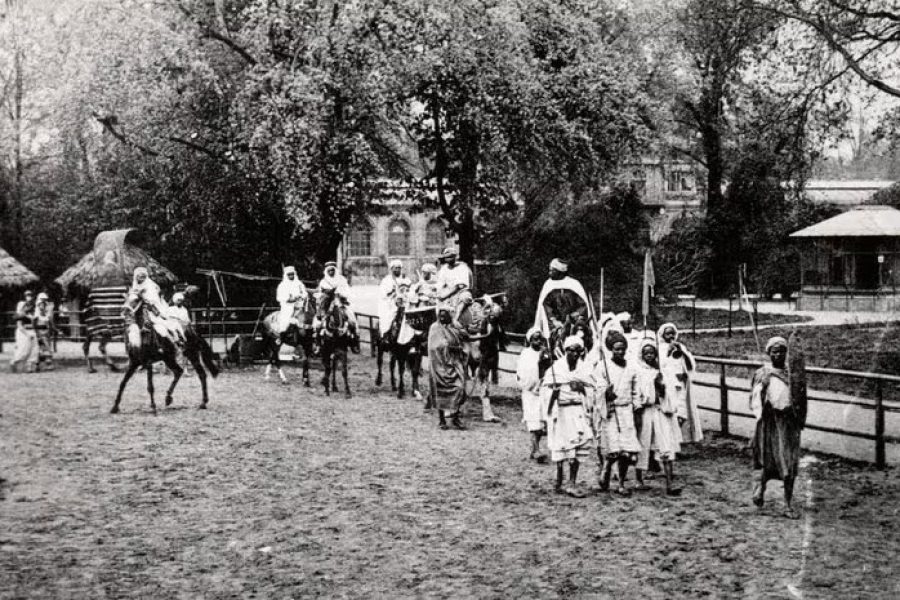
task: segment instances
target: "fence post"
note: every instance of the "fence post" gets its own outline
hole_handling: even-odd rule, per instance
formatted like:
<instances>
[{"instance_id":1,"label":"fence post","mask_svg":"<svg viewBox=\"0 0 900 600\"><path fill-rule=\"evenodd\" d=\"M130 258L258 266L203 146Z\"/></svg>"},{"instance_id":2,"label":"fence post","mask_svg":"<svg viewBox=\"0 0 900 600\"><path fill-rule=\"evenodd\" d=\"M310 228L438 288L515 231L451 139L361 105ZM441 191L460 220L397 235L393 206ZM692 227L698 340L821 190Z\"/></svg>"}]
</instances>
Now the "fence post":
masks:
<instances>
[{"instance_id":1,"label":"fence post","mask_svg":"<svg viewBox=\"0 0 900 600\"><path fill-rule=\"evenodd\" d=\"M729 417L728 413L729 409L728 404L728 390L726 376L726 365L721 363L720 380L720 430L723 435L729 435Z\"/></svg>"},{"instance_id":2,"label":"fence post","mask_svg":"<svg viewBox=\"0 0 900 600\"><path fill-rule=\"evenodd\" d=\"M885 423L884 419L883 388L882 381L878 380L876 384L875 428L875 440L876 446L875 450L876 460L876 468L883 471L886 467L885 442L884 435Z\"/></svg>"},{"instance_id":3,"label":"fence post","mask_svg":"<svg viewBox=\"0 0 900 600\"><path fill-rule=\"evenodd\" d=\"M696 337L696 294L692 299L692 334Z\"/></svg>"},{"instance_id":4,"label":"fence post","mask_svg":"<svg viewBox=\"0 0 900 600\"><path fill-rule=\"evenodd\" d=\"M732 305L733 299L730 295L729 297L728 320L728 337L731 338L732 336Z\"/></svg>"}]
</instances>

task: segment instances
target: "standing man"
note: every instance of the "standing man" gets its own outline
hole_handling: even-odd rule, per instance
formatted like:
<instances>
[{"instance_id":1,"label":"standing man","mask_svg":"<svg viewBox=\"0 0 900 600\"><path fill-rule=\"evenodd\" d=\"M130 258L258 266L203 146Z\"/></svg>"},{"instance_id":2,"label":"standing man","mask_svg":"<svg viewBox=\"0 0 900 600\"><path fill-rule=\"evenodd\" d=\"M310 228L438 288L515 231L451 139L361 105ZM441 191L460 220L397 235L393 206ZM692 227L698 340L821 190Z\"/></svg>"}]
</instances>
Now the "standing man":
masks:
<instances>
[{"instance_id":1,"label":"standing man","mask_svg":"<svg viewBox=\"0 0 900 600\"><path fill-rule=\"evenodd\" d=\"M455 306L458 302L458 293L464 289L471 289L473 285L473 279L471 270L464 262L458 261L456 251L450 248L446 248L441 255L441 260L443 264L439 270L437 276L438 296L440 301L449 302Z\"/></svg>"},{"instance_id":2,"label":"standing man","mask_svg":"<svg viewBox=\"0 0 900 600\"><path fill-rule=\"evenodd\" d=\"M805 382L800 374L788 373L786 366L788 343L783 337L775 336L768 341L765 348L771 362L756 370L751 383L750 408L757 420L755 433L752 443L754 468L760 470L760 478L753 492L752 501L758 508L763 506L767 481L773 479L782 480L785 505L785 517L797 518L791 504L795 479L798 472L800 453L801 432L805 425L807 409ZM801 386L792 385L790 377L800 377Z\"/></svg>"},{"instance_id":3,"label":"standing man","mask_svg":"<svg viewBox=\"0 0 900 600\"><path fill-rule=\"evenodd\" d=\"M628 360L633 363L637 362L639 358L639 347L644 336L643 333L634 329L633 324L632 315L626 311L615 315L621 330L626 339L628 346Z\"/></svg>"},{"instance_id":4,"label":"standing man","mask_svg":"<svg viewBox=\"0 0 900 600\"><path fill-rule=\"evenodd\" d=\"M409 288L409 281L402 274L403 264L399 259L395 259L389 262L389 272L381 281L379 287L380 294L378 315L379 317L379 330L382 337L390 331L393 322L398 312L398 299L400 295L401 287Z\"/></svg>"},{"instance_id":5,"label":"standing man","mask_svg":"<svg viewBox=\"0 0 900 600\"><path fill-rule=\"evenodd\" d=\"M31 372L36 370L38 358L38 344L37 335L34 328L34 320L36 308L34 292L30 290L25 290L23 299L17 303L15 318L16 323L15 338L15 348L13 358L10 363L10 370L15 373L18 365L24 363L26 371Z\"/></svg>"},{"instance_id":6,"label":"standing man","mask_svg":"<svg viewBox=\"0 0 900 600\"><path fill-rule=\"evenodd\" d=\"M586 293L581 283L568 275L568 265L560 259L554 258L549 267L549 278L544 284L539 296L534 325L550 343L550 349L558 356L562 356L563 331L579 321L589 323L592 330L594 326L592 318L593 312ZM589 340L585 339L585 350L590 351ZM594 331L592 337L597 338L597 332Z\"/></svg>"}]
</instances>

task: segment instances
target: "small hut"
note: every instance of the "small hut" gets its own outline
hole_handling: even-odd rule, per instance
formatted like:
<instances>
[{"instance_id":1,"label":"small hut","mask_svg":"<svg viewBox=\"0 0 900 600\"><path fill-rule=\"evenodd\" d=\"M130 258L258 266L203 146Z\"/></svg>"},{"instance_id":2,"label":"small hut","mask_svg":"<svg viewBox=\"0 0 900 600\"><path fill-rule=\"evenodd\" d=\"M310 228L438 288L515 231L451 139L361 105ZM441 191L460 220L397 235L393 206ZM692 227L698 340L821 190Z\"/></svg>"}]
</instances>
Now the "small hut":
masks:
<instances>
[{"instance_id":1,"label":"small hut","mask_svg":"<svg viewBox=\"0 0 900 600\"><path fill-rule=\"evenodd\" d=\"M55 281L61 285L66 292L76 297L94 288L101 287L126 286L131 283L134 269L142 265L149 270L151 278L162 286L173 285L177 280L176 276L138 246L139 238L136 229L121 229L100 232L96 237L92 251L88 252L74 265L61 274Z\"/></svg>"},{"instance_id":2,"label":"small hut","mask_svg":"<svg viewBox=\"0 0 900 600\"><path fill-rule=\"evenodd\" d=\"M804 245L801 251L801 290L797 305L800 310L849 311L900 311L900 210L883 205L863 205L791 234L791 237L802 241Z\"/></svg>"},{"instance_id":3,"label":"small hut","mask_svg":"<svg viewBox=\"0 0 900 600\"><path fill-rule=\"evenodd\" d=\"M0 248L0 287L4 290L23 287L38 282L39 278L32 272L9 254L2 248Z\"/></svg>"}]
</instances>

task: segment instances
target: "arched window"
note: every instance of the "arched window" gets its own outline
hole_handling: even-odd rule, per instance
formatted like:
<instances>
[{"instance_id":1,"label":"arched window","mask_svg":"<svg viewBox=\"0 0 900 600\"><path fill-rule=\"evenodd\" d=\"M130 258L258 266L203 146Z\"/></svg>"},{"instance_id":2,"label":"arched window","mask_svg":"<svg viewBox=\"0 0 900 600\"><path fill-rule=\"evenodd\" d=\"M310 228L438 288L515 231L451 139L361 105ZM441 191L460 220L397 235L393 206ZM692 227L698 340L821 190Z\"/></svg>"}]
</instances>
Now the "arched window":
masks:
<instances>
[{"instance_id":1,"label":"arched window","mask_svg":"<svg viewBox=\"0 0 900 600\"><path fill-rule=\"evenodd\" d=\"M426 238L425 251L426 255L439 255L446 245L446 234L444 225L441 220L435 219L427 223L426 232Z\"/></svg>"},{"instance_id":2,"label":"arched window","mask_svg":"<svg viewBox=\"0 0 900 600\"><path fill-rule=\"evenodd\" d=\"M348 255L352 257L368 256L372 256L372 225L367 221L361 221L352 226L347 238Z\"/></svg>"},{"instance_id":3,"label":"arched window","mask_svg":"<svg viewBox=\"0 0 900 600\"><path fill-rule=\"evenodd\" d=\"M388 252L390 256L407 256L411 254L410 247L410 229L407 223L401 220L395 220L390 223L388 231L389 235L388 242Z\"/></svg>"}]
</instances>

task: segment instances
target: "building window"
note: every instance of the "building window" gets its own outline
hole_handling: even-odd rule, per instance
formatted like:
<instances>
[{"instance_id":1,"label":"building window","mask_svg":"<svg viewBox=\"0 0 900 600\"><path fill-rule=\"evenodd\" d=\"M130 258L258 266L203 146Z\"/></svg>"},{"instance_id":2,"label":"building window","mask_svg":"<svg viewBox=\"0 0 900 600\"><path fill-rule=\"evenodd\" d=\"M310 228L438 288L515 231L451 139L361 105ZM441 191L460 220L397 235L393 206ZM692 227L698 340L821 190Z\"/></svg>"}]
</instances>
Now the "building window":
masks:
<instances>
[{"instance_id":1,"label":"building window","mask_svg":"<svg viewBox=\"0 0 900 600\"><path fill-rule=\"evenodd\" d=\"M410 247L410 229L406 222L399 220L395 220L390 223L388 233L389 233L388 244L388 252L390 256L407 256L411 254Z\"/></svg>"},{"instance_id":2,"label":"building window","mask_svg":"<svg viewBox=\"0 0 900 600\"><path fill-rule=\"evenodd\" d=\"M672 170L666 172L666 192L689 192L694 190L694 176L691 172L683 170Z\"/></svg>"},{"instance_id":3,"label":"building window","mask_svg":"<svg viewBox=\"0 0 900 600\"><path fill-rule=\"evenodd\" d=\"M348 235L347 242L349 256L353 257L368 256L372 256L372 227L366 220L353 225Z\"/></svg>"},{"instance_id":4,"label":"building window","mask_svg":"<svg viewBox=\"0 0 900 600\"><path fill-rule=\"evenodd\" d=\"M443 224L440 220L436 219L429 222L426 229L426 244L425 251L426 255L439 255L446 245L446 232Z\"/></svg>"}]
</instances>

